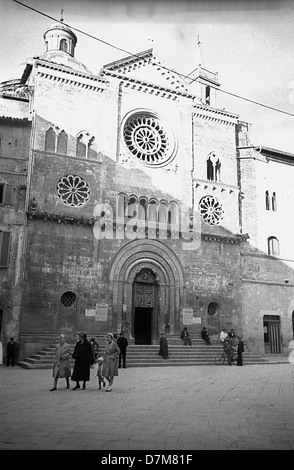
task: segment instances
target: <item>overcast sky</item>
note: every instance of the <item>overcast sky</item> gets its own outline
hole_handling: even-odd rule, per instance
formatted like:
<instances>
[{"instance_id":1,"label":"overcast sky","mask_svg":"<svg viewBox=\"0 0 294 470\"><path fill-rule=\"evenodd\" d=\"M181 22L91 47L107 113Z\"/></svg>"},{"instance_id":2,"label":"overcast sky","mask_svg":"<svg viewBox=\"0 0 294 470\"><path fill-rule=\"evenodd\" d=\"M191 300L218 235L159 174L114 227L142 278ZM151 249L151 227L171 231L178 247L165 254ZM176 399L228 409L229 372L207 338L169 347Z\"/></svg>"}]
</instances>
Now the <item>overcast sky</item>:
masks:
<instances>
[{"instance_id":1,"label":"overcast sky","mask_svg":"<svg viewBox=\"0 0 294 470\"><path fill-rule=\"evenodd\" d=\"M64 9L64 22L127 51L134 53L153 47L165 65L182 74L189 74L198 64L197 36L200 36L203 66L214 72L218 72L222 89L251 100L294 114L294 0L281 1L201 0L163 1L159 0L22 0L23 3L56 19L60 19L60 9ZM43 32L55 22L11 0L0 0L1 31L0 36L0 82L10 77L16 66L27 58L44 53ZM219 92L218 106L238 114L242 120L252 123L252 143L283 150L294 154L294 117L261 107ZM76 32L78 39L75 57L94 73L98 73L103 65L127 55L114 48Z\"/></svg>"}]
</instances>

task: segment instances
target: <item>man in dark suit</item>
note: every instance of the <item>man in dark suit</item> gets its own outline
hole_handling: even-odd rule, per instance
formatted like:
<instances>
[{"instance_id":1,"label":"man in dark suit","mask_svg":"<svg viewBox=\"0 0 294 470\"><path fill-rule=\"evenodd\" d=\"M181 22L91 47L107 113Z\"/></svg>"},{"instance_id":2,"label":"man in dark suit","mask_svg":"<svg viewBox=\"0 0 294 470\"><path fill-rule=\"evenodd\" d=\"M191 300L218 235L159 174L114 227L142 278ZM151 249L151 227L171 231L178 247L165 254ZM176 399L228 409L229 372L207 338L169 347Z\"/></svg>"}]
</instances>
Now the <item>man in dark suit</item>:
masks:
<instances>
[{"instance_id":1,"label":"man in dark suit","mask_svg":"<svg viewBox=\"0 0 294 470\"><path fill-rule=\"evenodd\" d=\"M119 366L117 367L121 368L121 361L123 361L123 368L126 368L126 351L128 344L127 338L124 337L123 333L120 333L119 337L117 341L118 346L120 350L119 359Z\"/></svg>"}]
</instances>

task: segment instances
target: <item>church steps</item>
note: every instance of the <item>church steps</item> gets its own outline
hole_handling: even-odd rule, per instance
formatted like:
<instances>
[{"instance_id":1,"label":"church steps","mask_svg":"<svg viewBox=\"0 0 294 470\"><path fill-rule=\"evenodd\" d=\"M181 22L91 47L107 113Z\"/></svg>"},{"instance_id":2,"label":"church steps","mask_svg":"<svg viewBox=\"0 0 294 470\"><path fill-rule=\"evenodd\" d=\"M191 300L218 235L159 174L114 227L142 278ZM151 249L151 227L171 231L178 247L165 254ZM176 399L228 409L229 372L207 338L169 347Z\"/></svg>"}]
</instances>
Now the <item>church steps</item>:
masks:
<instances>
[{"instance_id":1,"label":"church steps","mask_svg":"<svg viewBox=\"0 0 294 470\"><path fill-rule=\"evenodd\" d=\"M129 345L127 351L127 367L143 367L166 366L184 366L207 365L215 365L215 358L219 356L223 350L222 345L218 343L210 345L206 345L201 341L191 346L178 345L172 344L169 347L169 358L165 360L158 355L159 345ZM51 370L55 352L55 347L51 345L45 348L36 354L32 354L30 357L18 362L18 365L24 368L33 369L42 368ZM256 354L245 352L243 354L244 364L268 363L265 359ZM100 354L104 349L104 344L99 348ZM70 363L73 368L74 363L73 359L70 359ZM74 347L74 343L70 346Z\"/></svg>"}]
</instances>

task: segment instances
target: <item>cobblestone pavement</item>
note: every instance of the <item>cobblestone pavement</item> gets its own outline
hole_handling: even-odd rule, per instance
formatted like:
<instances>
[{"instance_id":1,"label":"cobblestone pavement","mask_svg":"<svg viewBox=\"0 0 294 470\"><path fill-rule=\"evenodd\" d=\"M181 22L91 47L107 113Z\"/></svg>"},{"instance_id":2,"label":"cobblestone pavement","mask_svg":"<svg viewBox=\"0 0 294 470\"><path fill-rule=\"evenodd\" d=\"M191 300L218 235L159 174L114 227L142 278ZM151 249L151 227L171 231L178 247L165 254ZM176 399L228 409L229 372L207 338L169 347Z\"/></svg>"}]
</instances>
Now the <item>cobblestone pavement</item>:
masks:
<instances>
[{"instance_id":1,"label":"cobblestone pavement","mask_svg":"<svg viewBox=\"0 0 294 470\"><path fill-rule=\"evenodd\" d=\"M111 393L105 393L105 389L98 391L94 368L86 391L65 390L65 380L61 379L56 392L48 392L53 384L50 370L31 370L0 366L0 423L0 449L25 450L98 450L102 451L127 450L179 451L192 450L294 450L294 366L288 362L283 364L247 365L243 367L215 366L134 368L120 369Z\"/></svg>"}]
</instances>

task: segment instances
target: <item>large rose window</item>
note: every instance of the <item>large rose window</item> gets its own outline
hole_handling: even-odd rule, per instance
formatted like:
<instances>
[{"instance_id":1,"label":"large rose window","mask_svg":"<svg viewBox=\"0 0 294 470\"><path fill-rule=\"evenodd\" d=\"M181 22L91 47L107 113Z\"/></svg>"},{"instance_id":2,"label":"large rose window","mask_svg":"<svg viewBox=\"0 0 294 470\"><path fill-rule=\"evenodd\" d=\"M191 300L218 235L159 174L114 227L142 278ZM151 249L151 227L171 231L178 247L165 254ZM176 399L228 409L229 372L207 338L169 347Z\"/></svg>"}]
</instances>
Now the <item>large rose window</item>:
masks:
<instances>
[{"instance_id":1,"label":"large rose window","mask_svg":"<svg viewBox=\"0 0 294 470\"><path fill-rule=\"evenodd\" d=\"M173 158L175 149L175 139L170 129L162 124L161 120L151 113L146 112L144 113L136 113L129 117L126 122L123 129L123 136L125 144L132 155L148 166L160 166L165 164Z\"/></svg>"},{"instance_id":2,"label":"large rose window","mask_svg":"<svg viewBox=\"0 0 294 470\"><path fill-rule=\"evenodd\" d=\"M88 185L86 181L81 177L72 175L68 175L60 179L57 184L57 193L59 197L65 205L73 207L78 207L83 205L89 200L90 194L90 190Z\"/></svg>"},{"instance_id":3,"label":"large rose window","mask_svg":"<svg viewBox=\"0 0 294 470\"><path fill-rule=\"evenodd\" d=\"M218 225L223 218L224 212L222 206L218 200L215 196L207 195L202 198L199 203L199 210L203 221L210 225Z\"/></svg>"}]
</instances>

